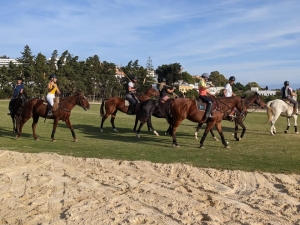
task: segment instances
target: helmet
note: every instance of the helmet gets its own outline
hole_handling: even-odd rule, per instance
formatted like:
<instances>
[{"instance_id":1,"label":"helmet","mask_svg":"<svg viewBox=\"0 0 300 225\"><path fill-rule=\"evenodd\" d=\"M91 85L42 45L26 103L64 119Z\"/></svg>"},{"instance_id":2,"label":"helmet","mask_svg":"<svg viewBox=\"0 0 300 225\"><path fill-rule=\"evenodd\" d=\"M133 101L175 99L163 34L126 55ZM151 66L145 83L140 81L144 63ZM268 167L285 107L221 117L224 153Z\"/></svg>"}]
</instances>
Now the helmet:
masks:
<instances>
[{"instance_id":1,"label":"helmet","mask_svg":"<svg viewBox=\"0 0 300 225\"><path fill-rule=\"evenodd\" d=\"M289 86L289 81L285 81L284 84L285 86Z\"/></svg>"},{"instance_id":2,"label":"helmet","mask_svg":"<svg viewBox=\"0 0 300 225\"><path fill-rule=\"evenodd\" d=\"M49 80L56 78L57 78L55 74L52 74L49 76Z\"/></svg>"},{"instance_id":3,"label":"helmet","mask_svg":"<svg viewBox=\"0 0 300 225\"><path fill-rule=\"evenodd\" d=\"M233 76L232 75L229 79L229 81L235 81L235 77Z\"/></svg>"},{"instance_id":4,"label":"helmet","mask_svg":"<svg viewBox=\"0 0 300 225\"><path fill-rule=\"evenodd\" d=\"M207 79L209 78L209 74L207 73L203 73L201 77Z\"/></svg>"},{"instance_id":5,"label":"helmet","mask_svg":"<svg viewBox=\"0 0 300 225\"><path fill-rule=\"evenodd\" d=\"M23 78L21 77L17 77L16 81L17 80L19 80L23 81Z\"/></svg>"},{"instance_id":6,"label":"helmet","mask_svg":"<svg viewBox=\"0 0 300 225\"><path fill-rule=\"evenodd\" d=\"M166 82L166 78L162 78L161 81L162 82Z\"/></svg>"},{"instance_id":7,"label":"helmet","mask_svg":"<svg viewBox=\"0 0 300 225\"><path fill-rule=\"evenodd\" d=\"M137 80L137 76L133 76L132 75L131 80Z\"/></svg>"}]
</instances>

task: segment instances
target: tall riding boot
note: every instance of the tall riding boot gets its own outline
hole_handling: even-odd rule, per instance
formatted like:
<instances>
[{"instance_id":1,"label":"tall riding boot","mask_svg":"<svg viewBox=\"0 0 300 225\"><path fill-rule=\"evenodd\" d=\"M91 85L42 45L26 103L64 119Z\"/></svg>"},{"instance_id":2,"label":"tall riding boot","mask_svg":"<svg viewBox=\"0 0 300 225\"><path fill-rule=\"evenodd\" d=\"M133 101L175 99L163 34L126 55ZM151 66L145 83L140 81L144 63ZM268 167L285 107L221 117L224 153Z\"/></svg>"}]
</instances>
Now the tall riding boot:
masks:
<instances>
[{"instance_id":1,"label":"tall riding boot","mask_svg":"<svg viewBox=\"0 0 300 225\"><path fill-rule=\"evenodd\" d=\"M131 102L129 106L128 105L128 109L126 113L126 114L131 115L132 113L132 107L133 109L132 105L133 106Z\"/></svg>"},{"instance_id":2,"label":"tall riding boot","mask_svg":"<svg viewBox=\"0 0 300 225\"><path fill-rule=\"evenodd\" d=\"M212 118L212 116L210 115L212 107L212 103L211 102L206 105L205 119L210 118Z\"/></svg>"},{"instance_id":3,"label":"tall riding boot","mask_svg":"<svg viewBox=\"0 0 300 225\"><path fill-rule=\"evenodd\" d=\"M47 118L51 118L52 116L52 106L48 103L46 111L46 116Z\"/></svg>"}]
</instances>

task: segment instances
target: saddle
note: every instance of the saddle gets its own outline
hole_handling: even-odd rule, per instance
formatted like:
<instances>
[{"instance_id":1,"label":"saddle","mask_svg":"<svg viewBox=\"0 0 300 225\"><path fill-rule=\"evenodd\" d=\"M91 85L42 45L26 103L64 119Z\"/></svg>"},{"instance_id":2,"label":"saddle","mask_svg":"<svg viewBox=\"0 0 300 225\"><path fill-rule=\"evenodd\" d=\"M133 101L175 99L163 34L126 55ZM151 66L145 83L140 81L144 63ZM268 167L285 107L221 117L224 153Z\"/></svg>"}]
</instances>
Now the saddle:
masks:
<instances>
[{"instance_id":1,"label":"saddle","mask_svg":"<svg viewBox=\"0 0 300 225\"><path fill-rule=\"evenodd\" d=\"M55 97L54 100L54 105L53 103L52 111L56 111L59 107L59 100L60 102L59 97ZM43 98L42 101L43 99L43 104L46 105L50 104L44 96Z\"/></svg>"},{"instance_id":2,"label":"saddle","mask_svg":"<svg viewBox=\"0 0 300 225\"><path fill-rule=\"evenodd\" d=\"M289 101L290 100L283 98L285 99L282 99L285 103L291 106L294 106L294 104Z\"/></svg>"}]
</instances>

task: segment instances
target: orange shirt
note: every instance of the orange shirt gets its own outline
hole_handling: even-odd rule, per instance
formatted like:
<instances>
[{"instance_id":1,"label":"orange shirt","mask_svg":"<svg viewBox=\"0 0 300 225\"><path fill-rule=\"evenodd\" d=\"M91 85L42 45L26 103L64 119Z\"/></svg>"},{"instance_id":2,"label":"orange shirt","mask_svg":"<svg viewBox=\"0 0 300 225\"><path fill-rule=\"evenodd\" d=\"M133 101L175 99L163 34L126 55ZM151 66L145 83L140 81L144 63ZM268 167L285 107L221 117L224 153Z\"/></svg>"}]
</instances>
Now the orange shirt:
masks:
<instances>
[{"instance_id":1,"label":"orange shirt","mask_svg":"<svg viewBox=\"0 0 300 225\"><path fill-rule=\"evenodd\" d=\"M199 95L204 96L208 95L207 94L207 89L204 87L206 87L206 83L205 79L201 78L199 84L198 83L199 91Z\"/></svg>"}]
</instances>

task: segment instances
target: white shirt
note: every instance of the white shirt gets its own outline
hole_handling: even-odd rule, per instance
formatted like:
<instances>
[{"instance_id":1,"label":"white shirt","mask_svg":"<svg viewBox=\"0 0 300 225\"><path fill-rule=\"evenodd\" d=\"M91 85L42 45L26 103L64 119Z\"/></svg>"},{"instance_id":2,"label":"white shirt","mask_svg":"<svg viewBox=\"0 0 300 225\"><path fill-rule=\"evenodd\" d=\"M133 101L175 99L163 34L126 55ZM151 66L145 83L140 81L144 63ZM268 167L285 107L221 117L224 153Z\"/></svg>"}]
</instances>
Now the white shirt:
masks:
<instances>
[{"instance_id":1,"label":"white shirt","mask_svg":"<svg viewBox=\"0 0 300 225\"><path fill-rule=\"evenodd\" d=\"M232 86L228 83L227 83L224 88L226 91L225 97L232 97Z\"/></svg>"}]
</instances>

